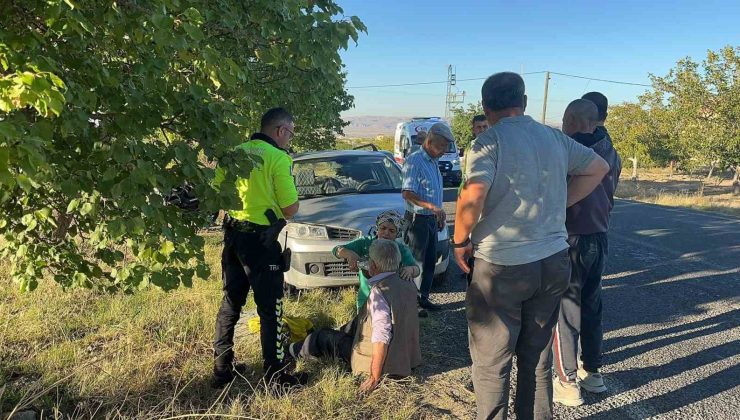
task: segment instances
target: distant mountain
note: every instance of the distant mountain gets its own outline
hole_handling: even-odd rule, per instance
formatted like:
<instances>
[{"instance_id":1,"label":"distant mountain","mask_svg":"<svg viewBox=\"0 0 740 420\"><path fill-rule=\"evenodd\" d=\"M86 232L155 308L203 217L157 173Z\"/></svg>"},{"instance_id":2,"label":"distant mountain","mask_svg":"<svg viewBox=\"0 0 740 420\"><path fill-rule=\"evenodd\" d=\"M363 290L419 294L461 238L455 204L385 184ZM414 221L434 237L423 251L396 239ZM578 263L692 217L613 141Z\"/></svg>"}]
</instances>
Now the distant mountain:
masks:
<instances>
[{"instance_id":1,"label":"distant mountain","mask_svg":"<svg viewBox=\"0 0 740 420\"><path fill-rule=\"evenodd\" d=\"M380 135L394 136L397 123L409 120L412 118L402 116L398 117L390 116L351 116L342 118L350 123L344 130L344 137L349 138L373 138ZM561 121L557 119L548 119L548 125L559 129L561 126Z\"/></svg>"},{"instance_id":2,"label":"distant mountain","mask_svg":"<svg viewBox=\"0 0 740 420\"><path fill-rule=\"evenodd\" d=\"M377 116L352 116L342 118L351 123L343 129L346 138L373 137L380 135L394 136L397 123L410 119L407 117Z\"/></svg>"}]
</instances>

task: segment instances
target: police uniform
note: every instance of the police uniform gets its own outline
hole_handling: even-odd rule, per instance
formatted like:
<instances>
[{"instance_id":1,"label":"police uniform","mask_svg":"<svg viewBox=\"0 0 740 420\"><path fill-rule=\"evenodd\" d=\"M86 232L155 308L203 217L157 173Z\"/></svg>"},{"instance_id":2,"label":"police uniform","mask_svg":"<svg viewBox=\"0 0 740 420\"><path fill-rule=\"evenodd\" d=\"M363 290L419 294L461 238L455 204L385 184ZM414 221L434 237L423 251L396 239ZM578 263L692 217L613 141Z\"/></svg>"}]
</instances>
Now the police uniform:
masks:
<instances>
[{"instance_id":1,"label":"police uniform","mask_svg":"<svg viewBox=\"0 0 740 420\"><path fill-rule=\"evenodd\" d=\"M237 178L237 190L244 207L240 210L229 211L227 220L224 224L224 246L222 257L223 300L217 316L214 347L215 357L214 374L230 377L234 354L233 349L234 329L251 288L254 293L254 299L260 319L260 335L265 371L270 374L283 366L283 351L282 340L285 328L282 320L283 274L281 267L282 254L280 245L276 240L266 246L260 236L270 224L265 214L265 210L272 210L278 218L284 219L281 209L297 202L298 196L291 172L292 160L286 151L278 147L274 140L262 133L255 133L250 140L240 146L249 154L261 160L262 164L252 170L248 179Z\"/></svg>"}]
</instances>

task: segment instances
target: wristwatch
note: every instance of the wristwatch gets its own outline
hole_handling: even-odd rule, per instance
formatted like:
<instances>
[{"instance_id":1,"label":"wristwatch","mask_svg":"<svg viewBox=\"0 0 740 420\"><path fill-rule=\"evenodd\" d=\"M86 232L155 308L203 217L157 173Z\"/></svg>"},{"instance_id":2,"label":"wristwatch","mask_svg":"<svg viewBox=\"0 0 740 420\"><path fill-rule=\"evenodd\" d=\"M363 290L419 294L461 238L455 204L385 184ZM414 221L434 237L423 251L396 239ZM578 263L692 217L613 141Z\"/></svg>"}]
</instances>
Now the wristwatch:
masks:
<instances>
[{"instance_id":1,"label":"wristwatch","mask_svg":"<svg viewBox=\"0 0 740 420\"><path fill-rule=\"evenodd\" d=\"M455 240L451 240L451 244L453 248L463 248L470 244L471 241L469 237L462 241L464 242L458 244L453 241Z\"/></svg>"}]
</instances>

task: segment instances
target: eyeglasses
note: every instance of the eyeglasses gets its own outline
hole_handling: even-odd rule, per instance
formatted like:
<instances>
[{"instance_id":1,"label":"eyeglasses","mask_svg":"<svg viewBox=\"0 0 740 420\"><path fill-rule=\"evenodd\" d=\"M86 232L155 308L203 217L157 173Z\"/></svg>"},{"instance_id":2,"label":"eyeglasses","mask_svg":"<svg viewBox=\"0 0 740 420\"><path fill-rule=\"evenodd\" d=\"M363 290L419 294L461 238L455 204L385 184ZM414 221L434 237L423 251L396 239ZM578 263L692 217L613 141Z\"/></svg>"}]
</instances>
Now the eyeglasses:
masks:
<instances>
[{"instance_id":1,"label":"eyeglasses","mask_svg":"<svg viewBox=\"0 0 740 420\"><path fill-rule=\"evenodd\" d=\"M290 138L292 139L294 136L294 132L289 129L288 126L285 125L281 127L283 128L290 133Z\"/></svg>"}]
</instances>

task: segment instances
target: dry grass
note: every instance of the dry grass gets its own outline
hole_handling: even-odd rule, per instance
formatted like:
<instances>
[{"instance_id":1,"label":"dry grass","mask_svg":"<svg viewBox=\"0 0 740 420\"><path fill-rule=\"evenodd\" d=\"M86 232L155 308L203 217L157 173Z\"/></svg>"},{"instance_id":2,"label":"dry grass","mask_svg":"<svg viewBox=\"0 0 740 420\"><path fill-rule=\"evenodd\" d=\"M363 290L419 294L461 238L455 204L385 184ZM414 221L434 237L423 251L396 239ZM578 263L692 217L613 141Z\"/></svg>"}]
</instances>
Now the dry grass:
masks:
<instances>
[{"instance_id":1,"label":"dry grass","mask_svg":"<svg viewBox=\"0 0 740 420\"><path fill-rule=\"evenodd\" d=\"M637 182L629 180L630 172L626 168L622 173L622 177L616 195L621 198L627 198L649 203L673 207L682 207L705 211L712 211L740 217L740 196L732 195L732 183L727 177L718 182L717 178L706 182L703 176L695 176L683 174L671 174L669 170L663 169L644 170L639 173L639 178Z\"/></svg>"},{"instance_id":2,"label":"dry grass","mask_svg":"<svg viewBox=\"0 0 740 420\"><path fill-rule=\"evenodd\" d=\"M236 354L254 367L253 373L237 381L223 392L212 390L209 385L212 356L211 347L215 317L220 300L220 246L215 238L209 238L206 257L213 268L212 277L206 281L196 281L193 288L166 293L152 289L133 295L107 295L86 291L65 292L47 280L34 293L22 294L8 279L8 267L0 266L0 413L7 414L15 409L30 409L65 418L185 418L189 417L254 418L373 418L404 419L425 417L420 387L413 379L403 383L387 383L368 398L360 398L357 392L359 381L335 361L300 363L298 368L311 374L310 386L287 395L277 394L260 383L261 364L258 337L245 332L237 341ZM342 325L353 312L355 290L345 289L335 291L316 290L286 302L286 314L308 316L319 326ZM254 305L250 298L246 312L253 310Z\"/></svg>"}]
</instances>

